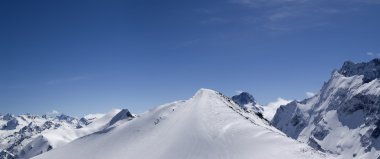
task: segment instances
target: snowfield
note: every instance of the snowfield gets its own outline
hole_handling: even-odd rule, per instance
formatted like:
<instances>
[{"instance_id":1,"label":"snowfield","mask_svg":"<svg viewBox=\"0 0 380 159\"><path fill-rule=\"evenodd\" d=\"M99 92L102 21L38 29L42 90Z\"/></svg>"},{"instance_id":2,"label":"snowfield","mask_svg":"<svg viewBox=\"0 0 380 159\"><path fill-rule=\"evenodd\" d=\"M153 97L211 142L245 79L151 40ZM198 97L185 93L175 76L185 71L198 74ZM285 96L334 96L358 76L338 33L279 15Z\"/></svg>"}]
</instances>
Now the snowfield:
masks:
<instances>
[{"instance_id":1,"label":"snowfield","mask_svg":"<svg viewBox=\"0 0 380 159\"><path fill-rule=\"evenodd\" d=\"M175 102L157 107L146 112L127 122L122 122L115 126L111 126L97 132L78 139L68 144L35 157L37 159L82 159L86 158L97 159L127 158L146 159L257 159L310 159L331 158L328 156L316 151L305 144L296 141L288 137L278 130L270 126L266 121L251 113L247 113L243 110L229 98L215 91L207 89L200 89L190 100Z\"/></svg>"},{"instance_id":2,"label":"snowfield","mask_svg":"<svg viewBox=\"0 0 380 159\"><path fill-rule=\"evenodd\" d=\"M100 116L98 114L99 119L94 120L92 123L87 126L80 129L75 129L63 127L45 132L34 138L28 145L24 146L22 150L23 154L18 157L23 158L30 158L50 150L51 149L60 147L74 140L79 138L93 133L106 128L109 126L108 124L113 117L122 111L119 109L115 109L104 115Z\"/></svg>"}]
</instances>

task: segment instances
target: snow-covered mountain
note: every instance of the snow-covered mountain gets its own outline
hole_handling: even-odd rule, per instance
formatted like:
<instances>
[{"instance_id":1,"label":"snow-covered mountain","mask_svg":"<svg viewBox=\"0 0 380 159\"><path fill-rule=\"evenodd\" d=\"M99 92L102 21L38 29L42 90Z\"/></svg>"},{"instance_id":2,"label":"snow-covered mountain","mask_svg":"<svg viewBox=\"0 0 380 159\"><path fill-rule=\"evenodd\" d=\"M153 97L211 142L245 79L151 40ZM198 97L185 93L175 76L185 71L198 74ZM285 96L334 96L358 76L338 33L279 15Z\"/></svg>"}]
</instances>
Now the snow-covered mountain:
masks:
<instances>
[{"instance_id":1,"label":"snow-covered mountain","mask_svg":"<svg viewBox=\"0 0 380 159\"><path fill-rule=\"evenodd\" d=\"M152 109L127 122L123 122L116 125L78 139L66 145L35 157L38 159L65 159L69 158L74 159L90 158L95 159L129 158L150 159L173 159L216 158L220 159L227 158L249 159L256 158L275 159L279 158L300 159L328 158L330 157L313 149L307 145L294 140L288 137L280 131L274 128L255 114L246 112L239 106L229 98L215 91L207 89L200 89L191 99L184 101L179 101L163 105Z\"/></svg>"},{"instance_id":2,"label":"snow-covered mountain","mask_svg":"<svg viewBox=\"0 0 380 159\"><path fill-rule=\"evenodd\" d=\"M276 127L284 132L289 136L302 142L306 142L313 147L321 151L331 153L343 158L353 158L374 159L379 158L380 154L380 63L379 58L366 63L361 63L345 62L342 68L333 72L330 80L326 82L318 94L313 97L304 100L300 102L294 101L278 109L272 122Z\"/></svg>"},{"instance_id":3,"label":"snow-covered mountain","mask_svg":"<svg viewBox=\"0 0 380 159\"><path fill-rule=\"evenodd\" d=\"M41 116L35 115L24 115L16 116L9 114L0 117L0 159L29 158L61 146L78 138L98 131L107 128L121 119L125 119L125 115L132 115L126 110L114 110L106 114L100 114L88 115L79 119L62 114L55 116L51 116L45 115ZM109 123L113 120L111 124Z\"/></svg>"},{"instance_id":4,"label":"snow-covered mountain","mask_svg":"<svg viewBox=\"0 0 380 159\"><path fill-rule=\"evenodd\" d=\"M263 116L263 112L264 110L261 105L258 104L252 95L247 92L243 92L237 95L233 96L232 97L231 99L244 110L248 112L251 112L257 114L255 115Z\"/></svg>"},{"instance_id":5,"label":"snow-covered mountain","mask_svg":"<svg viewBox=\"0 0 380 159\"><path fill-rule=\"evenodd\" d=\"M25 115L15 116L11 114L7 114L0 117L0 158L13 158L12 156L18 155L22 148L30 142L33 138L33 137L46 131L55 129L63 127L74 129L85 126L87 124L81 121L71 117L62 114L55 117L51 117L46 115L42 116L31 115L29 114Z\"/></svg>"}]
</instances>

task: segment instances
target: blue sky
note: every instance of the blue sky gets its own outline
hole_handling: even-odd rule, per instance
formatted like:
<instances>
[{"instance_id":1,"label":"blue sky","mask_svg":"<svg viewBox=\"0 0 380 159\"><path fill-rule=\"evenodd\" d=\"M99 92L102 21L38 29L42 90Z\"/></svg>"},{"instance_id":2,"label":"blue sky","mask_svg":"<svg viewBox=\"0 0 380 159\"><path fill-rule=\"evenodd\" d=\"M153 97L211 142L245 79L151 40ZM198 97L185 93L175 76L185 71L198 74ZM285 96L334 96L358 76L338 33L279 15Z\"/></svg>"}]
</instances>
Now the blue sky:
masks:
<instances>
[{"instance_id":1,"label":"blue sky","mask_svg":"<svg viewBox=\"0 0 380 159\"><path fill-rule=\"evenodd\" d=\"M340 67L345 60L361 62L380 56L380 0L322 0L318 1L306 0L208 0L183 1L179 0L109 0L105 1L93 0L68 0L62 1L40 0L5 0L0 2L0 113L8 112L17 114L28 113L42 114L54 110L77 116L89 113L106 112L113 108L127 108L136 113L142 112L152 107L176 100L189 98L200 88L211 88L231 96L241 90L251 92L258 101L264 104L282 97L286 99L302 99L306 97L306 92L317 92L330 75L332 70Z\"/></svg>"}]
</instances>

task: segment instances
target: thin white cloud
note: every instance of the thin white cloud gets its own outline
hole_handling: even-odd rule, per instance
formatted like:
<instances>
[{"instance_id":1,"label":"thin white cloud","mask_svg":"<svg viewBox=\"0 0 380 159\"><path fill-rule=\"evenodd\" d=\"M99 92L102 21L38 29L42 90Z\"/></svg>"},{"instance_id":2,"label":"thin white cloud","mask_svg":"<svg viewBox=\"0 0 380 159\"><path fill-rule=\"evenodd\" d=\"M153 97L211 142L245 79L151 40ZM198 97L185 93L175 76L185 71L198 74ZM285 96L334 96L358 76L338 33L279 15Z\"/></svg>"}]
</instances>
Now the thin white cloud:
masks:
<instances>
[{"instance_id":1,"label":"thin white cloud","mask_svg":"<svg viewBox=\"0 0 380 159\"><path fill-rule=\"evenodd\" d=\"M56 116L60 114L60 112L56 110L53 110L50 112L45 113L50 116Z\"/></svg>"},{"instance_id":2,"label":"thin white cloud","mask_svg":"<svg viewBox=\"0 0 380 159\"><path fill-rule=\"evenodd\" d=\"M263 106L264 110L264 117L268 119L268 120L272 120L272 119L274 116L277 110L280 106L285 105L291 102L291 100L287 100L283 98L277 98L277 100L273 102L268 103L266 106Z\"/></svg>"},{"instance_id":3,"label":"thin white cloud","mask_svg":"<svg viewBox=\"0 0 380 159\"><path fill-rule=\"evenodd\" d=\"M379 58L380 57L380 53L368 52L365 54L372 58Z\"/></svg>"},{"instance_id":4,"label":"thin white cloud","mask_svg":"<svg viewBox=\"0 0 380 159\"><path fill-rule=\"evenodd\" d=\"M332 25L335 22L329 21L325 17L338 14L349 12L357 11L358 6L362 7L370 5L380 4L380 0L366 0L362 1L358 0L351 0L343 1L337 0L332 2L327 0L316 1L310 0L227 0L228 3L233 4L239 5L243 7L253 8L254 11L261 13L256 15L255 24L259 24L261 27L274 32L280 32L304 29L320 28ZM330 3L338 4L340 5L329 5ZM245 20L248 18L241 18ZM290 20L293 23L289 23ZM260 19L259 21L256 19Z\"/></svg>"},{"instance_id":5,"label":"thin white cloud","mask_svg":"<svg viewBox=\"0 0 380 159\"><path fill-rule=\"evenodd\" d=\"M293 100L287 100L283 98L279 97L278 99L277 97L277 100L273 102L268 103L267 106L270 107L275 107L276 109L282 105L285 105L291 102Z\"/></svg>"},{"instance_id":6,"label":"thin white cloud","mask_svg":"<svg viewBox=\"0 0 380 159\"><path fill-rule=\"evenodd\" d=\"M243 92L245 91L239 90L235 90L235 94L237 95L242 93Z\"/></svg>"},{"instance_id":7,"label":"thin white cloud","mask_svg":"<svg viewBox=\"0 0 380 159\"><path fill-rule=\"evenodd\" d=\"M306 96L309 98L313 97L314 95L315 97L315 93L311 92L306 92Z\"/></svg>"}]
</instances>

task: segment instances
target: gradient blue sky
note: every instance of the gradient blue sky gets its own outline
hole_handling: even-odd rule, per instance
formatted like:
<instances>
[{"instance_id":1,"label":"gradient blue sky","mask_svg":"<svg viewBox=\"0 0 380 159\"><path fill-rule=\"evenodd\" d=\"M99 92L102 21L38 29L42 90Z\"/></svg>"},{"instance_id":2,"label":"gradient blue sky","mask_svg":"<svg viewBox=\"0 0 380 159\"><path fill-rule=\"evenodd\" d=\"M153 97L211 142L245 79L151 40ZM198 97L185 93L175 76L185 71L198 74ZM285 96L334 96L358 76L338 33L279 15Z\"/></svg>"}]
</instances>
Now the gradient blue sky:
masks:
<instances>
[{"instance_id":1,"label":"gradient blue sky","mask_svg":"<svg viewBox=\"0 0 380 159\"><path fill-rule=\"evenodd\" d=\"M306 92L317 92L330 75L332 70L340 67L345 60L359 61L367 61L380 55L380 0L374 0L238 0L115 0L100 1L96 0L1 0L0 5L0 113L8 112L17 114L28 113L41 114L54 110L77 116L89 113L106 112L113 108L127 108L136 113L142 112L152 107L176 100L189 98L200 88L211 88L231 96L241 90L251 92L259 102L264 104L280 97L287 99L302 99L306 97Z\"/></svg>"}]
</instances>

